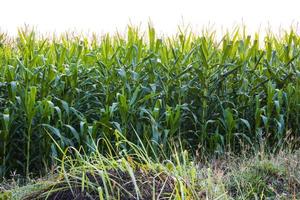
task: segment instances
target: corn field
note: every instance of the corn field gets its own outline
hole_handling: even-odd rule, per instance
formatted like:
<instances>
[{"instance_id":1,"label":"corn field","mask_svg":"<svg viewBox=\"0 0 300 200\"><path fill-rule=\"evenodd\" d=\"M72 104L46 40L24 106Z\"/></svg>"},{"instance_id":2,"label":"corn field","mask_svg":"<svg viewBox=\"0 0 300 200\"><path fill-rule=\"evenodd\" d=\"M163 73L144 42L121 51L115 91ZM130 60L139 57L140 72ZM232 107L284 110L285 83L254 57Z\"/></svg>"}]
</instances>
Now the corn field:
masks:
<instances>
[{"instance_id":1,"label":"corn field","mask_svg":"<svg viewBox=\"0 0 300 200\"><path fill-rule=\"evenodd\" d=\"M161 37L156 34L154 27L150 26L145 34L135 27L128 27L126 34L105 35L91 38L80 35L65 34L51 38L39 36L36 31L27 28L19 29L18 35L12 38L5 34L0 34L0 176L6 176L11 170L29 176L30 173L43 173L53 165L67 147L72 146L88 154L97 151L104 152L108 150L101 144L108 140L114 145L124 138L140 146L144 145L148 152L158 157L163 148L168 154L168 146L172 142L178 143L192 152L200 152L204 155L218 155L227 152L240 153L245 150L275 152L287 146L294 148L299 147L300 130L300 36L292 30L279 37L270 33L264 38L259 38L259 33L250 38L242 29L225 34L221 40L217 39L214 31L204 31L199 36L188 31L179 30L178 34L172 37ZM130 151L129 146L117 146Z\"/></svg>"}]
</instances>

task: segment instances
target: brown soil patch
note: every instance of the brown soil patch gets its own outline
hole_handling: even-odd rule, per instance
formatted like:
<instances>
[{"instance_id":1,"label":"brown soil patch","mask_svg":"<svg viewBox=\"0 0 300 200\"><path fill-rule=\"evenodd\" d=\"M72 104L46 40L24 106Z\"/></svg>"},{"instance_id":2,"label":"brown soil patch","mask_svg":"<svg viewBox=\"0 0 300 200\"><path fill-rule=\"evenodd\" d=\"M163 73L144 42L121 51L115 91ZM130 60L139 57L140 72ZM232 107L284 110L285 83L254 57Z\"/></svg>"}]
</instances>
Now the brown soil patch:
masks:
<instances>
[{"instance_id":1,"label":"brown soil patch","mask_svg":"<svg viewBox=\"0 0 300 200\"><path fill-rule=\"evenodd\" d=\"M99 192L97 188L101 186L103 193L104 200L105 198L105 192L104 185L111 185L108 190L109 195L111 199L132 200L137 199L137 194L134 182L128 172L123 172L119 170L108 170L107 173L108 179L111 181L105 181L103 184L103 176L98 173L94 172L90 172L86 173L86 178L90 184L88 184L93 186L89 187L83 187L83 190L81 185L82 181L74 179L69 178L69 182L71 183L71 189L65 180L41 192L32 195L26 198L26 200L32 199L65 200L90 200L99 199ZM176 179L168 174L164 173L147 172L142 170L136 170L134 173L134 177L135 177L139 192L139 199L148 200L152 200L154 195L156 199L172 199L176 183ZM81 178L81 175L77 176Z\"/></svg>"}]
</instances>

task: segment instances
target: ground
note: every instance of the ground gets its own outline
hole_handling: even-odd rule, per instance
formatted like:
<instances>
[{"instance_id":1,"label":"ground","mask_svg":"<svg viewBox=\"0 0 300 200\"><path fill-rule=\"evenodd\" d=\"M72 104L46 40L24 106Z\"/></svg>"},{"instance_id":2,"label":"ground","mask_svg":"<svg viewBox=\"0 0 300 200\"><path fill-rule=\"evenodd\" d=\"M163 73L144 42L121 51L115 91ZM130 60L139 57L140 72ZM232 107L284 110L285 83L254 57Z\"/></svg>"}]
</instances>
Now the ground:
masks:
<instances>
[{"instance_id":1,"label":"ground","mask_svg":"<svg viewBox=\"0 0 300 200\"><path fill-rule=\"evenodd\" d=\"M139 164L127 161L122 162L119 167L113 167L113 162L111 168L106 170L107 177L103 179L103 171L99 171L100 167L93 163L94 169L87 168L84 173L71 169L64 175L58 173L54 173L45 178L32 180L26 186L18 186L17 180L8 180L1 185L1 189L0 200L12 199L16 200L21 199L70 199L107 199L107 195L115 199L154 199L163 199L167 198L176 199L181 198L183 194L188 199L300 199L300 150L293 153L280 152L277 156L255 156L251 158L231 157L223 158L216 160L213 159L205 163L201 163L191 162L187 164L177 165L171 162L156 163L156 167L152 162L150 167L145 164ZM129 165L125 171L121 165ZM110 188L104 185L110 183ZM104 184L102 180L106 180Z\"/></svg>"}]
</instances>

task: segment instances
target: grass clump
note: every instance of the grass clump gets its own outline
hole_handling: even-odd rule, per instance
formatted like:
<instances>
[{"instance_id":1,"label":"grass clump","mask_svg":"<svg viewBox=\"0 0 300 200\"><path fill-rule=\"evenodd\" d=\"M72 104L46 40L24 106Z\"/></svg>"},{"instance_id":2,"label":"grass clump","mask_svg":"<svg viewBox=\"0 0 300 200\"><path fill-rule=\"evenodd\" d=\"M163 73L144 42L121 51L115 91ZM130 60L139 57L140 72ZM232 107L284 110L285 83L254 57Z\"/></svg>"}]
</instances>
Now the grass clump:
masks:
<instances>
[{"instance_id":1,"label":"grass clump","mask_svg":"<svg viewBox=\"0 0 300 200\"><path fill-rule=\"evenodd\" d=\"M57 169L56 182L49 186L37 192L33 192L23 198L26 199L92 199L150 199L195 199L197 194L198 187L197 172L191 162L176 164L176 161L166 160L161 163L156 163L141 150L137 148L131 142L123 142L133 147L136 151L129 153L124 156L103 155L98 152L91 156L82 156L82 154L74 149L76 157L66 155L61 162L61 167ZM179 154L173 157L182 157Z\"/></svg>"},{"instance_id":2,"label":"grass clump","mask_svg":"<svg viewBox=\"0 0 300 200\"><path fill-rule=\"evenodd\" d=\"M241 165L239 169L235 169L238 171L232 171L229 176L229 180L228 189L233 197L237 199L296 199L300 198L299 194L300 190L299 174L296 173L295 170L299 171L299 152L292 155L285 155L282 153L278 156L267 159L253 159ZM295 162L290 166L290 161ZM297 158L297 160L293 160L292 157ZM293 167L293 171L289 171L292 169Z\"/></svg>"}]
</instances>

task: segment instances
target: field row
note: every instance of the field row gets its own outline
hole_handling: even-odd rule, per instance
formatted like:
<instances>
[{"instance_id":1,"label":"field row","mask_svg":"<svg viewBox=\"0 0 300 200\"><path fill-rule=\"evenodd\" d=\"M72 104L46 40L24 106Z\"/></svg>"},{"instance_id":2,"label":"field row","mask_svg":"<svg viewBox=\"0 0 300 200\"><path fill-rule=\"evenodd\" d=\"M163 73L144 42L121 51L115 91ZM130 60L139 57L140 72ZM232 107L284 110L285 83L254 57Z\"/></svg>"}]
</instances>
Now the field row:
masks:
<instances>
[{"instance_id":1,"label":"field row","mask_svg":"<svg viewBox=\"0 0 300 200\"><path fill-rule=\"evenodd\" d=\"M159 159L161 152L167 155L171 154L169 146L171 142L200 155L218 155L228 151L236 153L247 151L277 152L286 147L293 149L299 146L300 102L300 37L292 30L280 38L270 34L262 39L257 35L253 38L240 31L226 34L221 41L217 41L213 32L205 32L201 35L180 31L176 36L160 38L155 34L155 29L150 26L146 34L141 34L137 28L129 27L125 36L118 35L89 38L68 34L50 39L36 36L36 32L26 29L20 29L17 37L12 39L0 33L0 175L6 175L13 170L29 176L30 172L42 173L55 163L65 149L70 146L78 148L88 154L99 150L102 154L110 150L104 144L108 140L114 147L127 153L132 149L127 145L121 145L120 141L124 139L143 147L153 157Z\"/></svg>"}]
</instances>

